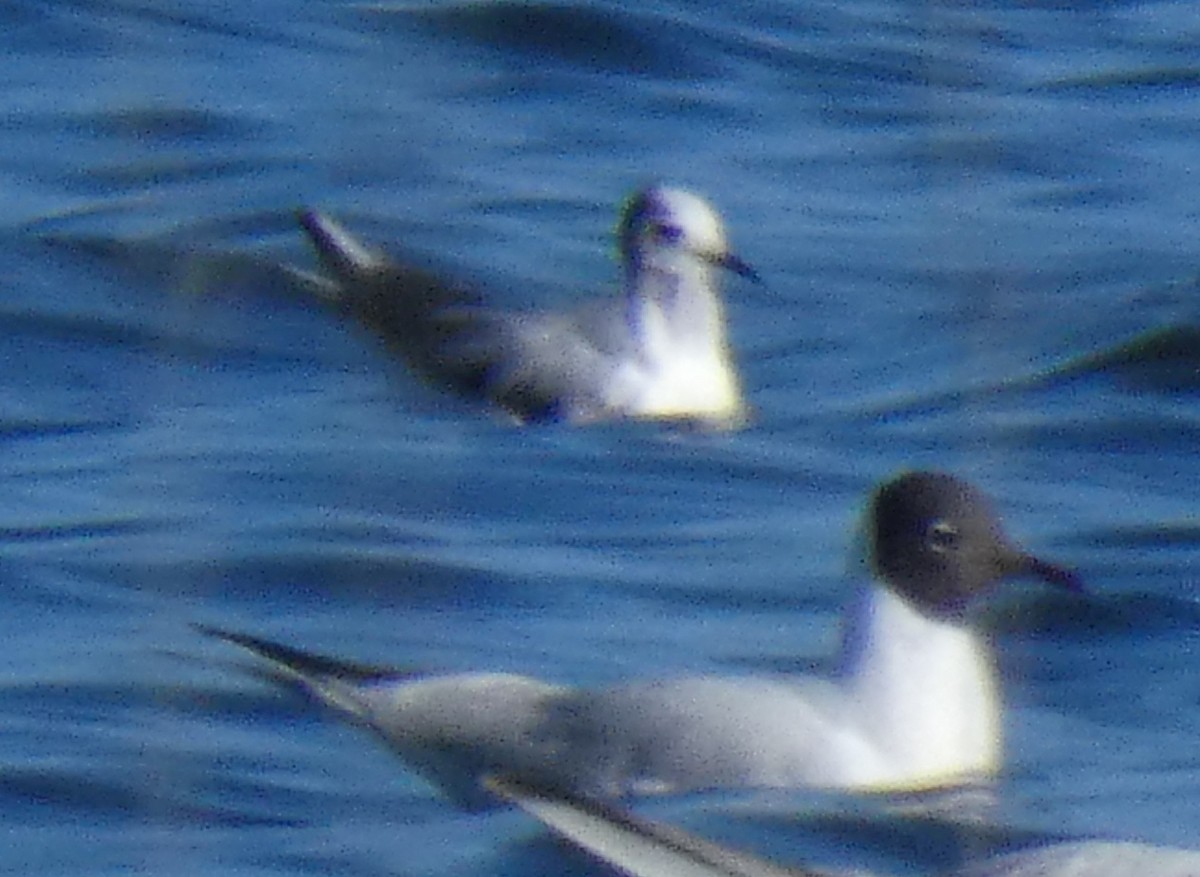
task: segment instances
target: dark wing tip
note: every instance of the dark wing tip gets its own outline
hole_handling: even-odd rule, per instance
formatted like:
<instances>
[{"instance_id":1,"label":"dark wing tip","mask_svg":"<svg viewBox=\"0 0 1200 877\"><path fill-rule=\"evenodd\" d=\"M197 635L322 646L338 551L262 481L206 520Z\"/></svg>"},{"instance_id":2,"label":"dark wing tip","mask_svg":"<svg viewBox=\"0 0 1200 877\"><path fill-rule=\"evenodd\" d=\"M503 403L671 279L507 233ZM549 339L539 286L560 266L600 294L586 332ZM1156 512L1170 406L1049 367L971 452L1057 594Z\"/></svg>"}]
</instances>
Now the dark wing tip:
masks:
<instances>
[{"instance_id":1,"label":"dark wing tip","mask_svg":"<svg viewBox=\"0 0 1200 877\"><path fill-rule=\"evenodd\" d=\"M201 633L239 646L293 673L310 678L335 678L347 681L363 683L401 676L411 675L392 667L353 663L321 654L308 652L252 635L228 630L195 622L192 627Z\"/></svg>"},{"instance_id":2,"label":"dark wing tip","mask_svg":"<svg viewBox=\"0 0 1200 877\"><path fill-rule=\"evenodd\" d=\"M296 211L297 221L308 237L322 263L341 280L350 279L379 268L384 262L379 256L361 243L347 230L333 219L315 209L303 207Z\"/></svg>"}]
</instances>

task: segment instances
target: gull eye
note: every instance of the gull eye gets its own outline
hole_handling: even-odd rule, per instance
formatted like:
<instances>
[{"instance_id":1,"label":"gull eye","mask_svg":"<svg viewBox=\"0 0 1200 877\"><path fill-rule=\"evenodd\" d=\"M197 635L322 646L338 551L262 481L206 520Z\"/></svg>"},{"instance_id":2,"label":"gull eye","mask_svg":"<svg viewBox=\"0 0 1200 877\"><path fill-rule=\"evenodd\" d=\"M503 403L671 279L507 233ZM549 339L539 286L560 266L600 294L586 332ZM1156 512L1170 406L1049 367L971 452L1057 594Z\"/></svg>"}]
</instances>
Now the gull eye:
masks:
<instances>
[{"instance_id":1,"label":"gull eye","mask_svg":"<svg viewBox=\"0 0 1200 877\"><path fill-rule=\"evenodd\" d=\"M649 235L655 242L666 244L675 244L680 242L684 236L683 229L677 225L664 222L654 222L650 224L648 229Z\"/></svg>"},{"instance_id":2,"label":"gull eye","mask_svg":"<svg viewBox=\"0 0 1200 877\"><path fill-rule=\"evenodd\" d=\"M926 541L930 550L940 554L945 554L957 549L960 541L960 534L958 528L944 520L938 520L931 523L926 532Z\"/></svg>"}]
</instances>

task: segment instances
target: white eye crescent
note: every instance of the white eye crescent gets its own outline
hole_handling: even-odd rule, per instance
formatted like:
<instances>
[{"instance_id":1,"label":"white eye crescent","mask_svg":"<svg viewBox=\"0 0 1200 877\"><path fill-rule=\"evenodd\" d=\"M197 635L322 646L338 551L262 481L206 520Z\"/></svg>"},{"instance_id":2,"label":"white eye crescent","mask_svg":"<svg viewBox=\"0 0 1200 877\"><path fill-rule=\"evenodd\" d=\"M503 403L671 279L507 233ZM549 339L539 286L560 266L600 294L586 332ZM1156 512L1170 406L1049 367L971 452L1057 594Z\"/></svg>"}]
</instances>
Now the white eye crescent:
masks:
<instances>
[{"instance_id":1,"label":"white eye crescent","mask_svg":"<svg viewBox=\"0 0 1200 877\"><path fill-rule=\"evenodd\" d=\"M931 523L926 531L927 543L930 549L935 552L944 554L956 549L959 543L960 532L956 526L944 520L939 519Z\"/></svg>"}]
</instances>

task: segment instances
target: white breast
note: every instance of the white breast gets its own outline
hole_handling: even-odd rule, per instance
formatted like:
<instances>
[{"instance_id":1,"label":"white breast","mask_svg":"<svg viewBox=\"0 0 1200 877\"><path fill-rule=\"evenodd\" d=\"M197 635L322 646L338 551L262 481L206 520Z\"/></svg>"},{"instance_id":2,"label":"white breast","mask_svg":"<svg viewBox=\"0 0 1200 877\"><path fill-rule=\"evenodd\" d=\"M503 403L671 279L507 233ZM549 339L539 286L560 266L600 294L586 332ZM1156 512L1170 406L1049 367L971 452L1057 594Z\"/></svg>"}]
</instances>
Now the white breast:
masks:
<instances>
[{"instance_id":1,"label":"white breast","mask_svg":"<svg viewBox=\"0 0 1200 877\"><path fill-rule=\"evenodd\" d=\"M840 683L856 716L855 720L870 737L882 760L876 785L912 787L915 776L925 778L923 785L935 785L970 774L987 775L998 769L1001 751L1000 707L992 663L978 634L966 623L928 619L888 589L874 588L865 591L848 617L843 671Z\"/></svg>"}]
</instances>

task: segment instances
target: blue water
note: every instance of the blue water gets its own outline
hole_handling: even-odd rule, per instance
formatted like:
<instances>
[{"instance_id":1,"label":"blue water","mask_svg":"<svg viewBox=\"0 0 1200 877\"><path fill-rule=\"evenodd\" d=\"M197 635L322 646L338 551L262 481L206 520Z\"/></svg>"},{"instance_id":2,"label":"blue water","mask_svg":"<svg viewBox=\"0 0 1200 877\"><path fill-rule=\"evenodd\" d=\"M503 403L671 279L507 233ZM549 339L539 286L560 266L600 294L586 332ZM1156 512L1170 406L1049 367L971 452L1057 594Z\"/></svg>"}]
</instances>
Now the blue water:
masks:
<instances>
[{"instance_id":1,"label":"blue water","mask_svg":"<svg viewBox=\"0 0 1200 877\"><path fill-rule=\"evenodd\" d=\"M983 849L1047 837L1095 836L1200 845L1200 454L1200 13L1192 2L954 4L889 0L794 3L479 2L178 4L159 0L65 0L0 7L5 56L0 119L0 364L0 638L0 862L14 874L457 875L597 873L518 813L459 814L366 735L253 676L246 657L193 631L195 621L252 632L363 661L524 671L580 685L676 671L809 669L834 647L857 511L873 482L906 465L951 468L992 492L1014 533L1039 552L1080 569L1092 591L1083 601L1018 587L982 607L978 622L994 637L1008 706L1008 759L994 811L971 836L858 799L724 795L643 804L640 810L782 858L923 874ZM619 201L636 185L662 177L705 192L725 213L735 245L768 286L729 285L732 336L758 416L738 435L676 435L646 426L521 430L416 384L365 335L306 302L281 265L313 266L292 218L299 204L321 205L366 237L451 269L511 304L565 305L614 283L611 234Z\"/></svg>"}]
</instances>

